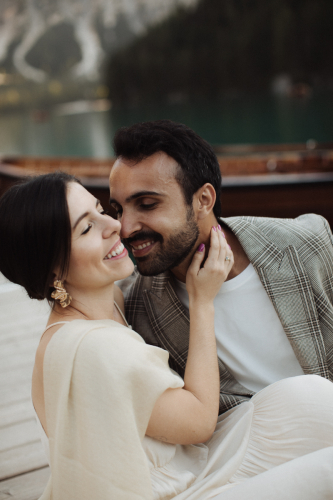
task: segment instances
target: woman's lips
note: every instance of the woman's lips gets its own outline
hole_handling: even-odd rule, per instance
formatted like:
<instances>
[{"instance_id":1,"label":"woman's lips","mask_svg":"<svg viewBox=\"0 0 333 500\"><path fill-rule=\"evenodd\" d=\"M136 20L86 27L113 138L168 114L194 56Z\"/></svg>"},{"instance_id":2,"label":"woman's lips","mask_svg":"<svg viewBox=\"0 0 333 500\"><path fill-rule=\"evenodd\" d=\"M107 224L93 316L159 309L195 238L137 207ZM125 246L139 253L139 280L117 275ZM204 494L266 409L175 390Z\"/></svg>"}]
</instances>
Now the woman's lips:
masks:
<instances>
[{"instance_id":1,"label":"woman's lips","mask_svg":"<svg viewBox=\"0 0 333 500\"><path fill-rule=\"evenodd\" d=\"M124 246L124 248L121 254L115 256L108 260L112 260L112 261L120 259L128 255L128 252L126 248Z\"/></svg>"},{"instance_id":2,"label":"woman's lips","mask_svg":"<svg viewBox=\"0 0 333 500\"><path fill-rule=\"evenodd\" d=\"M112 261L120 259L128 255L128 251L127 250L124 246L123 249L123 250L119 255L113 256L110 258L106 258L103 260L108 261Z\"/></svg>"},{"instance_id":3,"label":"woman's lips","mask_svg":"<svg viewBox=\"0 0 333 500\"><path fill-rule=\"evenodd\" d=\"M112 254L112 251L116 250L117 247L122 244L120 237L118 240L112 247L109 251L107 255Z\"/></svg>"},{"instance_id":4,"label":"woman's lips","mask_svg":"<svg viewBox=\"0 0 333 500\"><path fill-rule=\"evenodd\" d=\"M124 247L123 243L119 240L112 248L104 258L104 260L109 260L118 256L122 254L125 247Z\"/></svg>"}]
</instances>

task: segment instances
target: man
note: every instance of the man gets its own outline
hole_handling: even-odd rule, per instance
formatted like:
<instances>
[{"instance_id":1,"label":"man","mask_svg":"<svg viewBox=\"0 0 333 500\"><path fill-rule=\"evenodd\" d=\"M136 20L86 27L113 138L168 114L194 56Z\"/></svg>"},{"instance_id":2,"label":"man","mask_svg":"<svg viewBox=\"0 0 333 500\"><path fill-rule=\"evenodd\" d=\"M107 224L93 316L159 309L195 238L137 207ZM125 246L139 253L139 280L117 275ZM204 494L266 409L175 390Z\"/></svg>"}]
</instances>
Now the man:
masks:
<instances>
[{"instance_id":1,"label":"man","mask_svg":"<svg viewBox=\"0 0 333 500\"><path fill-rule=\"evenodd\" d=\"M221 218L220 194L221 176L217 159L211 147L195 133L184 125L163 120L138 124L118 131L113 142L117 159L110 173L110 202L122 224L121 236L131 249L137 264L137 272L121 285L124 292L128 321L147 342L161 347L170 351L170 366L183 376L187 356L189 328L188 309L188 297L185 284L187 268L196 249L203 242L208 250L211 227L220 225L234 254L234 266L215 300L215 324L220 372L220 414L246 400L259 390L280 379L303 374L315 374L333 380L333 235L326 220L314 214L301 216L294 220L247 217Z\"/></svg>"}]
</instances>

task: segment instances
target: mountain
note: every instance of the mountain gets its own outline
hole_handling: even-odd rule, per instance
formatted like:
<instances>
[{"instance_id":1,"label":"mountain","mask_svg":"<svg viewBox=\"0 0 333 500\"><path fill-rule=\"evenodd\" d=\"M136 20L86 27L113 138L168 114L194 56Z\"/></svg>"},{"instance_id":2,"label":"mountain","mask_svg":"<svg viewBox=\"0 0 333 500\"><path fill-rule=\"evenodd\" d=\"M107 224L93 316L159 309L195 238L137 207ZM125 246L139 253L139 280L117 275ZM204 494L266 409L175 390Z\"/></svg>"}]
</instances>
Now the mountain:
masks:
<instances>
[{"instance_id":1,"label":"mountain","mask_svg":"<svg viewBox=\"0 0 333 500\"><path fill-rule=\"evenodd\" d=\"M237 90L259 90L268 89L274 77L280 74L287 74L293 83L301 82L310 86L333 81L333 0L201 0L194 9L180 10L159 24L150 28L147 33L137 38L127 47L114 54L108 67L107 77L111 98L118 103L126 103L142 101L183 99L187 97L206 98Z\"/></svg>"},{"instance_id":2,"label":"mountain","mask_svg":"<svg viewBox=\"0 0 333 500\"><path fill-rule=\"evenodd\" d=\"M187 9L196 4L198 0L89 0L28 0L0 0L0 69L10 73L16 73L27 79L41 84L51 77L58 78L72 77L90 81L97 81L100 76L100 70L107 56L115 52L139 35L145 33L148 28L168 17L175 9L182 7Z\"/></svg>"}]
</instances>

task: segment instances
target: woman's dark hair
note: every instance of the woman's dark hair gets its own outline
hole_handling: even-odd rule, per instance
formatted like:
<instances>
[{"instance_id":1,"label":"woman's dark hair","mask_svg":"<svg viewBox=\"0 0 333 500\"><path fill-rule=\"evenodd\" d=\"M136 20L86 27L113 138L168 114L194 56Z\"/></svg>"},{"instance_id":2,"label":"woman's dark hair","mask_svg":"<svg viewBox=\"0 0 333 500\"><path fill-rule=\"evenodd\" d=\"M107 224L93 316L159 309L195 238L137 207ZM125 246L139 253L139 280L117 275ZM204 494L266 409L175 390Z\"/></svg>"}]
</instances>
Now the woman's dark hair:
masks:
<instances>
[{"instance_id":1,"label":"woman's dark hair","mask_svg":"<svg viewBox=\"0 0 333 500\"><path fill-rule=\"evenodd\" d=\"M46 298L50 303L54 302L51 296L55 268L59 269L60 273L57 277L62 278L67 274L71 249L71 227L66 195L68 182L79 182L76 178L63 172L57 172L31 178L24 182L11 187L0 199L0 271L7 279L24 287L30 298L41 300Z\"/></svg>"},{"instance_id":2,"label":"woman's dark hair","mask_svg":"<svg viewBox=\"0 0 333 500\"><path fill-rule=\"evenodd\" d=\"M213 210L216 217L221 217L220 193L221 189L221 174L217 158L211 146L191 129L184 125L168 120L160 120L141 123L119 129L114 138L114 151L116 156L139 162L160 151L165 153L176 161L180 167L176 179L183 191L186 203L191 206L194 193L206 183L212 184L216 192L216 200Z\"/></svg>"}]
</instances>

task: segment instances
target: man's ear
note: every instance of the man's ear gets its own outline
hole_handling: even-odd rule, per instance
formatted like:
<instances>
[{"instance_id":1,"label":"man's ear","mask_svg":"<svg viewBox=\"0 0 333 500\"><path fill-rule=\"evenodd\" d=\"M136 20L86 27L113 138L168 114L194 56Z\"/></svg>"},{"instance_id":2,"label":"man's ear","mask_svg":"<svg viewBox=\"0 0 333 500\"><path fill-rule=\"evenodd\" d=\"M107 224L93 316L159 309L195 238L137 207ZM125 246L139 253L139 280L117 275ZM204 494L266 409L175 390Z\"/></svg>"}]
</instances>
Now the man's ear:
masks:
<instances>
[{"instance_id":1,"label":"man's ear","mask_svg":"<svg viewBox=\"0 0 333 500\"><path fill-rule=\"evenodd\" d=\"M196 214L198 219L203 219L210 215L213 210L215 204L216 198L216 193L214 187L210 183L206 183L194 194L193 199L193 209Z\"/></svg>"}]
</instances>

